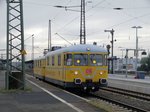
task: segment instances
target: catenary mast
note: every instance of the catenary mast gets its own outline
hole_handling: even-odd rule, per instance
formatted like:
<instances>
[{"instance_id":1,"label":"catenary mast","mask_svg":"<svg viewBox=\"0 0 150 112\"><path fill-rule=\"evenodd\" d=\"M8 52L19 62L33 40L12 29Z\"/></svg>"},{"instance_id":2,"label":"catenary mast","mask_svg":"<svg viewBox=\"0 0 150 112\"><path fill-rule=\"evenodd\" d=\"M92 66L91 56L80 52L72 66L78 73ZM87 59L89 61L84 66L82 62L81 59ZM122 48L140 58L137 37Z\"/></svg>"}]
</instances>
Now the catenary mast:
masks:
<instances>
[{"instance_id":1,"label":"catenary mast","mask_svg":"<svg viewBox=\"0 0 150 112\"><path fill-rule=\"evenodd\" d=\"M80 44L86 44L86 34L85 21L85 0L81 0L81 16L80 20L81 18L80 25Z\"/></svg>"},{"instance_id":2,"label":"catenary mast","mask_svg":"<svg viewBox=\"0 0 150 112\"><path fill-rule=\"evenodd\" d=\"M25 59L24 54L25 56L26 52L24 49L24 34L23 17L23 5L22 1L24 0L6 0L7 4L7 64L6 81L6 89L24 89L25 85L25 82L24 73L25 75L24 66L25 68L24 63ZM14 88L12 85L15 83L19 84L19 86L17 88L14 84ZM15 63L17 64L14 64Z\"/></svg>"}]
</instances>

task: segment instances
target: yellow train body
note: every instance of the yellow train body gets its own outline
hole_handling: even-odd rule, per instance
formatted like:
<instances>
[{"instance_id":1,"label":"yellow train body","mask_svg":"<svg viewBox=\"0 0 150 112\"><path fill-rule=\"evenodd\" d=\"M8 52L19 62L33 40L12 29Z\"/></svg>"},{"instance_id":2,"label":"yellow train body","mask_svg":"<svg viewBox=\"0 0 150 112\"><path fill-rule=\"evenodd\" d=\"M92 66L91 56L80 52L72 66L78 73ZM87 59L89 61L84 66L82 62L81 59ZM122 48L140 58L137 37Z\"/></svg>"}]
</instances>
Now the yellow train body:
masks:
<instances>
[{"instance_id":1,"label":"yellow train body","mask_svg":"<svg viewBox=\"0 0 150 112\"><path fill-rule=\"evenodd\" d=\"M107 51L104 49L94 45L75 45L77 46L72 46L67 48L63 48L59 50L53 51L52 51L45 56L41 58L36 59L34 62L34 72L35 76L41 79L60 85L67 88L79 88L87 90L91 90L95 91L99 89L102 86L107 86L108 71L107 62Z\"/></svg>"}]
</instances>

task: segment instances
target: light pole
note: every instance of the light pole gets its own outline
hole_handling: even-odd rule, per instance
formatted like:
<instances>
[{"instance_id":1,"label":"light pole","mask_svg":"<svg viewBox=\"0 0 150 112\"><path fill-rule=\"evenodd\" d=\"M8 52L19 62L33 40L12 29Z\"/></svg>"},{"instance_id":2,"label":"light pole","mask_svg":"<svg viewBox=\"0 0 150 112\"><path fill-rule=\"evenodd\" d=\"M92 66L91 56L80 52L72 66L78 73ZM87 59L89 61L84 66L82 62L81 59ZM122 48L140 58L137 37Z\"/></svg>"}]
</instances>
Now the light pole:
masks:
<instances>
[{"instance_id":1,"label":"light pole","mask_svg":"<svg viewBox=\"0 0 150 112\"><path fill-rule=\"evenodd\" d=\"M131 27L136 29L136 47L135 54L136 58L135 65L135 74L137 74L137 69L138 57L138 29L143 28L140 26L135 26Z\"/></svg>"},{"instance_id":2,"label":"light pole","mask_svg":"<svg viewBox=\"0 0 150 112\"><path fill-rule=\"evenodd\" d=\"M111 53L111 63L112 67L111 72L113 75L113 52L114 42L114 38L113 40L114 36L114 30L113 29L111 30L104 30L104 32L110 32L112 36L112 41L111 42L112 46ZM116 41L116 40L115 39L115 41Z\"/></svg>"}]
</instances>

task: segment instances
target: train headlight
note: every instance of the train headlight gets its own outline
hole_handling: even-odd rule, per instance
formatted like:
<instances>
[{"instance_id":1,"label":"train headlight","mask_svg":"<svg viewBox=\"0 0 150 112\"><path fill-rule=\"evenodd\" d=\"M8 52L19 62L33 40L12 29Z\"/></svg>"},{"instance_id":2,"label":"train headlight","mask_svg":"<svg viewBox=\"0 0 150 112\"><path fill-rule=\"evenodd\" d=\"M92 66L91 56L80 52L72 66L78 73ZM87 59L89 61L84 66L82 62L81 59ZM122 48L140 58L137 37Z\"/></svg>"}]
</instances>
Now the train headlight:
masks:
<instances>
[{"instance_id":1,"label":"train headlight","mask_svg":"<svg viewBox=\"0 0 150 112\"><path fill-rule=\"evenodd\" d=\"M77 75L78 75L78 71L75 71L74 74Z\"/></svg>"},{"instance_id":2,"label":"train headlight","mask_svg":"<svg viewBox=\"0 0 150 112\"><path fill-rule=\"evenodd\" d=\"M101 71L100 74L101 75L104 73Z\"/></svg>"}]
</instances>

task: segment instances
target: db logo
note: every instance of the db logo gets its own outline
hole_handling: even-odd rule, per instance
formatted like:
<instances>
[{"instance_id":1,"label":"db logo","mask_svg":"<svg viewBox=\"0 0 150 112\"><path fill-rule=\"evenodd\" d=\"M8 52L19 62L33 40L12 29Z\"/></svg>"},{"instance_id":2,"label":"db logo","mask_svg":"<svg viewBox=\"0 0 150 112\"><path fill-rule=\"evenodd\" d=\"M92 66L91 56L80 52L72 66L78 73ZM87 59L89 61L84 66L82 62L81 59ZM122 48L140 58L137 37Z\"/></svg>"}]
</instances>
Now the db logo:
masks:
<instances>
[{"instance_id":1,"label":"db logo","mask_svg":"<svg viewBox=\"0 0 150 112\"><path fill-rule=\"evenodd\" d=\"M86 69L86 74L92 74L92 69L90 68L88 69Z\"/></svg>"}]
</instances>

